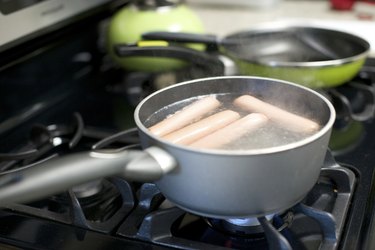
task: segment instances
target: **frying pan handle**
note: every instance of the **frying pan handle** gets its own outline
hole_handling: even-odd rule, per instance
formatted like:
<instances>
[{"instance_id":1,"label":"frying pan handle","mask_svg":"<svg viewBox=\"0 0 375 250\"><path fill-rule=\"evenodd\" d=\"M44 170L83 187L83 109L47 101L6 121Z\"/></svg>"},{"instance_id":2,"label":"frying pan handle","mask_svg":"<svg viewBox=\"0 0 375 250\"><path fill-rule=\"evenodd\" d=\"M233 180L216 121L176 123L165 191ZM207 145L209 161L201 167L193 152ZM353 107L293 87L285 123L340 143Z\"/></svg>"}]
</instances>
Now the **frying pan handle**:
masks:
<instances>
[{"instance_id":1,"label":"frying pan handle","mask_svg":"<svg viewBox=\"0 0 375 250\"><path fill-rule=\"evenodd\" d=\"M125 45L115 45L115 51L119 57L123 57L134 56L157 57L161 57L178 59L190 62L198 66L206 69L214 75L223 75L225 70L224 65L221 60L216 57L203 52L188 48L176 46L147 46L141 47Z\"/></svg>"},{"instance_id":2,"label":"frying pan handle","mask_svg":"<svg viewBox=\"0 0 375 250\"><path fill-rule=\"evenodd\" d=\"M27 169L8 174L0 178L0 206L12 203L24 203L50 196L51 195L62 192L72 187L98 179L115 175L120 175L129 180L146 181L151 181L156 180L176 168L177 164L174 158L162 149L155 147L151 147L143 151L137 150L119 151L96 151L79 153L72 155L60 157L50 160L44 162Z\"/></svg>"},{"instance_id":3,"label":"frying pan handle","mask_svg":"<svg viewBox=\"0 0 375 250\"><path fill-rule=\"evenodd\" d=\"M142 34L142 38L148 40L162 40L171 42L184 43L200 43L205 44L210 47L217 47L219 43L218 37L214 35L202 34L189 33L181 32L172 32L159 31L155 32L150 32L144 33Z\"/></svg>"}]
</instances>

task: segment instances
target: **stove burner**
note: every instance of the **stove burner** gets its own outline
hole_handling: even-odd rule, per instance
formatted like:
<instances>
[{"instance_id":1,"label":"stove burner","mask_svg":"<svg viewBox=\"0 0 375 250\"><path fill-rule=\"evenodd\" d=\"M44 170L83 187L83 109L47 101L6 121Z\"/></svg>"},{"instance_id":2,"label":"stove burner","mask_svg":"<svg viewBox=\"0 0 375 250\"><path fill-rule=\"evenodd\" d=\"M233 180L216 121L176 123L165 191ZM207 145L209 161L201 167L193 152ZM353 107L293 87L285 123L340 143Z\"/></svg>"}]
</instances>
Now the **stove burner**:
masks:
<instances>
[{"instance_id":1,"label":"stove burner","mask_svg":"<svg viewBox=\"0 0 375 250\"><path fill-rule=\"evenodd\" d=\"M94 181L77 186L73 187L72 189L75 194L77 198L85 198L90 197L96 195L100 192L101 192L103 188L102 182L101 180L97 180L95 181Z\"/></svg>"},{"instance_id":2,"label":"stove burner","mask_svg":"<svg viewBox=\"0 0 375 250\"><path fill-rule=\"evenodd\" d=\"M64 125L59 125L53 124L48 126L36 125L31 129L29 136L30 139L28 143L18 150L20 151L14 153L0 154L0 175L6 174L11 172L30 167L40 161L43 161L59 155L66 151L73 152L77 150L81 150L77 146L83 135L84 124L81 115L75 112L72 124Z\"/></svg>"},{"instance_id":3,"label":"stove burner","mask_svg":"<svg viewBox=\"0 0 375 250\"><path fill-rule=\"evenodd\" d=\"M84 185L90 189L87 189L82 192L78 192L79 196L77 194L77 187L73 188L72 190L78 199L84 215L87 220L91 221L100 222L104 222L111 218L122 206L122 200L121 195L113 184L105 180L100 180L96 182L91 182ZM78 187L82 188L82 185ZM94 191L95 193L91 193Z\"/></svg>"},{"instance_id":4,"label":"stove burner","mask_svg":"<svg viewBox=\"0 0 375 250\"><path fill-rule=\"evenodd\" d=\"M228 223L232 225L243 227L247 227L256 226L260 225L259 220L258 222L257 218L237 218L233 219L230 219L224 220ZM274 214L270 214L272 215L267 215L266 218L269 222L273 218Z\"/></svg>"},{"instance_id":5,"label":"stove burner","mask_svg":"<svg viewBox=\"0 0 375 250\"><path fill-rule=\"evenodd\" d=\"M101 179L80 185L72 188L67 192L55 195L48 198L27 204L10 204L7 208L27 214L89 229L104 232L111 232L131 210L134 206L133 187L127 182L118 178L109 178L107 179ZM32 128L29 135L30 141L20 149L18 153L0 154L0 166L1 174L5 174L23 169L32 167L40 162L48 160L53 157L57 157L64 154L93 149L101 149L107 147L131 147L134 140L132 130L122 132L120 137L118 136L112 137L95 130L91 130L85 126L81 114L75 113L74 118L72 123L64 125L54 124L46 126L38 125ZM0 183L1 186L7 183Z\"/></svg>"},{"instance_id":6,"label":"stove burner","mask_svg":"<svg viewBox=\"0 0 375 250\"><path fill-rule=\"evenodd\" d=\"M260 223L258 219L255 217L253 218L244 218L230 219L224 220L208 218L204 220L208 223L208 225L214 229L229 235L241 236L245 236L259 234L264 232L263 228ZM274 214L270 214L272 215L267 215L266 218L268 221L272 221Z\"/></svg>"}]
</instances>

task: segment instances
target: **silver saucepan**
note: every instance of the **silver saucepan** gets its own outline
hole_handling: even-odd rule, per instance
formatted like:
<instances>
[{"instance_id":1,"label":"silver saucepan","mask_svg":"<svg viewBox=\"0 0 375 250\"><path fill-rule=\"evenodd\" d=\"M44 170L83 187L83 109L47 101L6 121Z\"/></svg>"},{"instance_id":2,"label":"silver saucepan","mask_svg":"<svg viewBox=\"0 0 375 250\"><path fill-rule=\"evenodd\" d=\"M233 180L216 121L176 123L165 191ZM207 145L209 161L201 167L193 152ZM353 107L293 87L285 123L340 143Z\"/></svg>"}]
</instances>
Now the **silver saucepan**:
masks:
<instances>
[{"instance_id":1,"label":"silver saucepan","mask_svg":"<svg viewBox=\"0 0 375 250\"><path fill-rule=\"evenodd\" d=\"M144 151L104 151L80 153L46 161L38 166L6 175L0 178L0 204L7 204L17 202L27 202L57 193L79 184L111 175L120 175L128 179L143 181L154 181L166 198L185 210L208 217L223 218L233 218L261 216L281 211L290 207L302 200L317 181L326 152L335 115L334 108L326 98L312 90L299 85L275 79L252 77L216 77L190 81L174 85L156 92L145 98L137 107L134 115ZM187 98L215 93L220 94L226 93L237 94L251 93L266 100L277 98L277 103L290 107L294 105L294 112L305 115L318 122L321 126L319 130L302 140L281 146L237 151L233 150L201 149L174 144L150 133L144 122L155 112L168 105Z\"/></svg>"}]
</instances>

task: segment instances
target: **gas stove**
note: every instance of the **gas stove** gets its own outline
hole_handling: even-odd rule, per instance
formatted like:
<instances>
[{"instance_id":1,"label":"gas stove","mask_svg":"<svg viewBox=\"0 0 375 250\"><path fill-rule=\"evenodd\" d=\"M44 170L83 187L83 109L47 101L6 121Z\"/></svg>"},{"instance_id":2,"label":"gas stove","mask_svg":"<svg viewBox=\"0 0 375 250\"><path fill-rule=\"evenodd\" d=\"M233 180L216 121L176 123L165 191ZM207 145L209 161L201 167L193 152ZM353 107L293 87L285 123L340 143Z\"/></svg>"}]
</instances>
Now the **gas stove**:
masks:
<instances>
[{"instance_id":1,"label":"gas stove","mask_svg":"<svg viewBox=\"0 0 375 250\"><path fill-rule=\"evenodd\" d=\"M271 216L259 218L247 218L224 220L202 217L184 211L167 200L154 184L127 181L119 177L103 178L74 187L62 193L25 204L9 204L0 209L0 248L9 249L174 249L286 249L341 249L372 248L374 243L371 236L374 231L374 207L372 202L375 159L374 150L375 123L373 119L374 103L375 59L368 59L364 67L356 78L340 87L323 92L335 105L338 115L327 154L318 182L301 203ZM139 100L156 89L155 79L161 79L160 75L145 72L131 73L117 67L106 55L102 42L102 28L109 14L104 12L36 39L22 47L17 47L3 53L0 69L0 140L5 143L0 144L0 175L32 167L39 162L64 155L94 149L119 148L140 148L139 140L133 119L133 111ZM188 72L168 72L169 76L188 79Z\"/></svg>"},{"instance_id":2,"label":"gas stove","mask_svg":"<svg viewBox=\"0 0 375 250\"><path fill-rule=\"evenodd\" d=\"M355 188L357 177L352 166L337 163L328 151L318 182L301 203L281 213L264 219L254 218L224 220L201 217L184 211L167 201L154 184L129 182L117 177L102 179L76 186L66 192L38 201L25 204L10 204L5 206L0 213L4 225L11 225L15 223L17 230L4 226L2 242L6 244L16 241L22 246L51 249L56 249L61 241L66 242L70 248L81 247L82 243L75 242L65 238L66 231L73 228L82 232L85 239L90 234L94 241L84 240L83 246L95 249L94 243L104 236L111 239L111 243L123 248L122 240L129 240L155 246L188 249L224 249L233 248L256 249L286 249L290 246L297 250L303 247L309 249L336 249L339 244ZM101 130L85 127L82 116L78 113L74 113L71 120L63 125L51 124L47 126L35 125L31 128L28 143L17 152L3 153L1 165L2 175L26 168L32 168L36 163L66 154L82 150L101 149L109 147L130 148L139 148L137 129L130 129L98 139ZM25 229L37 232L42 231L46 227L53 231L56 236L37 242L24 239ZM30 227L23 228L30 223ZM63 249L67 246L59 245Z\"/></svg>"}]
</instances>

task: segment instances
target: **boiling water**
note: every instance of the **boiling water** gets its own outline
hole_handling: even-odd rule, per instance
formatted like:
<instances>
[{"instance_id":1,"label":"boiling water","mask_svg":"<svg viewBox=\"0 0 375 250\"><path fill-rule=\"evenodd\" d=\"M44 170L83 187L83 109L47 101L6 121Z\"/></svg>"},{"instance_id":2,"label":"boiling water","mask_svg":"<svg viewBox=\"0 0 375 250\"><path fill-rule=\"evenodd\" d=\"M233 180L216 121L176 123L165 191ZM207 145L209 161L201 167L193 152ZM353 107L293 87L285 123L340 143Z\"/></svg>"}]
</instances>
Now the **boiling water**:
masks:
<instances>
[{"instance_id":1,"label":"boiling water","mask_svg":"<svg viewBox=\"0 0 375 250\"><path fill-rule=\"evenodd\" d=\"M274 122L268 120L268 122L256 130L246 134L239 139L238 139L219 148L221 149L228 150L244 150L268 148L280 146L299 141L313 134L304 132L303 133L293 132L286 129ZM157 111L150 116L144 123L145 127L150 127L170 116L199 99L203 98L208 96L200 96L191 98L176 102ZM233 105L233 100L242 95L226 94L214 95L222 104L220 107L209 113L204 117L199 119L199 120L218 112L226 110L232 110L239 113L243 117L251 113ZM198 122L196 121L192 121L191 123Z\"/></svg>"}]
</instances>

